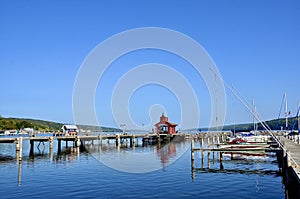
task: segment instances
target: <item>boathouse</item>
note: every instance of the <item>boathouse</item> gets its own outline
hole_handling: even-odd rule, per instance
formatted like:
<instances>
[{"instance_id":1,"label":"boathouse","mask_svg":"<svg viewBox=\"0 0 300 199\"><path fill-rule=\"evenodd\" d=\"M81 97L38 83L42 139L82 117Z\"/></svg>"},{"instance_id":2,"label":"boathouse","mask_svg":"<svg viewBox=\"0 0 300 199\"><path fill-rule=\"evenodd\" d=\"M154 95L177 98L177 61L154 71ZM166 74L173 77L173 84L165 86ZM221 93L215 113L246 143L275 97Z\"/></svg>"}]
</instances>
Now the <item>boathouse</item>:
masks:
<instances>
[{"instance_id":1,"label":"boathouse","mask_svg":"<svg viewBox=\"0 0 300 199\"><path fill-rule=\"evenodd\" d=\"M63 125L63 127L61 128L64 134L75 135L77 135L78 131L78 129L76 125Z\"/></svg>"},{"instance_id":2,"label":"boathouse","mask_svg":"<svg viewBox=\"0 0 300 199\"><path fill-rule=\"evenodd\" d=\"M176 134L176 128L177 124L172 123L168 121L168 117L164 116L164 113L162 113L161 117L160 115L160 120L159 122L155 124L156 132L160 134Z\"/></svg>"}]
</instances>

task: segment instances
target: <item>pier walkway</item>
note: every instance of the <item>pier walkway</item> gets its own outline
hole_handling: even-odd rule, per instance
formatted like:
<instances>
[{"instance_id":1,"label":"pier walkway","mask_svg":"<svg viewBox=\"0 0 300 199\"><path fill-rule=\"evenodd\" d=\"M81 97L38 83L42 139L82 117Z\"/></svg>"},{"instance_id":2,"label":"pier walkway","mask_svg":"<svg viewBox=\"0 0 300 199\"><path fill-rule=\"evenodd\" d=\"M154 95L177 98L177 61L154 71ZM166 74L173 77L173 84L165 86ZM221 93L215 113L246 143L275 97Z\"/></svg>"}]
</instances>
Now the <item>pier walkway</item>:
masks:
<instances>
[{"instance_id":1,"label":"pier walkway","mask_svg":"<svg viewBox=\"0 0 300 199\"><path fill-rule=\"evenodd\" d=\"M293 171L298 180L299 184L300 182L300 148L299 139L300 137L297 137L297 139L291 137L290 139L287 137L280 137L280 141L281 143L287 151L286 151L288 155L286 156L288 157L287 166L292 168Z\"/></svg>"}]
</instances>

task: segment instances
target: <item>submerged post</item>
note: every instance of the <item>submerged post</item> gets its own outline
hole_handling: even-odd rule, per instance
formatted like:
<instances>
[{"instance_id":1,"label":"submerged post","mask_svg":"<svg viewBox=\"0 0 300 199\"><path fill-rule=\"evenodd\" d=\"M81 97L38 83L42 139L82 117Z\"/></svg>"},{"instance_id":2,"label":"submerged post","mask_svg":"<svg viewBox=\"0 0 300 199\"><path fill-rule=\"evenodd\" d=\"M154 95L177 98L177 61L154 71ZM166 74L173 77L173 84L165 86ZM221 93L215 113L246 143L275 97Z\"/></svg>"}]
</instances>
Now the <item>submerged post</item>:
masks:
<instances>
[{"instance_id":1,"label":"submerged post","mask_svg":"<svg viewBox=\"0 0 300 199\"><path fill-rule=\"evenodd\" d=\"M22 185L21 184L22 169L22 163L23 162L19 161L18 166L18 186Z\"/></svg>"}]
</instances>

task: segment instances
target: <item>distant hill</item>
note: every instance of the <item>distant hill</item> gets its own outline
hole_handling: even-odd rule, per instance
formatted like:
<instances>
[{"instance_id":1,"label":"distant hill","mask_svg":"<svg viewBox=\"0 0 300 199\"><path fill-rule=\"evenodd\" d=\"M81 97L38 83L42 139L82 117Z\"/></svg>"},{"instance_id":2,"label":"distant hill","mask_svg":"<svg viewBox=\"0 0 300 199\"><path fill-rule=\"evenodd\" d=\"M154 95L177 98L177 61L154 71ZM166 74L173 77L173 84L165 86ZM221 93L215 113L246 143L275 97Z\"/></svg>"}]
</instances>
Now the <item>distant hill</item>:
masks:
<instances>
[{"instance_id":1,"label":"distant hill","mask_svg":"<svg viewBox=\"0 0 300 199\"><path fill-rule=\"evenodd\" d=\"M235 132L249 131L253 130L253 123L248 123L244 124L228 125L226 125L224 126L222 130L227 131L237 131ZM271 129L274 130L281 130L281 127L285 128L285 118L281 118L279 119L275 119L267 121L266 122ZM293 117L288 119L288 124L289 130L291 130L293 126L295 119L295 117ZM256 123L257 125L258 130L264 130L263 126L259 123ZM296 122L294 129L294 130L298 130L298 123ZM207 131L209 129L207 128L200 128L202 132L203 131ZM189 130L193 131L197 131L200 129L189 129ZM210 130L216 130L216 128L210 128Z\"/></svg>"},{"instance_id":2,"label":"distant hill","mask_svg":"<svg viewBox=\"0 0 300 199\"><path fill-rule=\"evenodd\" d=\"M247 124L229 125L223 127L223 130L229 130L238 132L243 131L249 131L253 130L253 123L247 123ZM285 118L281 118L279 119L275 119L267 121L266 122L269 127L273 130L281 130L281 128L285 129ZM296 118L294 117L288 119L288 129L291 130L294 124ZM264 128L260 123L256 123L257 125L257 129L260 130L264 130ZM294 130L298 130L298 124L296 120L296 123L294 127Z\"/></svg>"},{"instance_id":3,"label":"distant hill","mask_svg":"<svg viewBox=\"0 0 300 199\"><path fill-rule=\"evenodd\" d=\"M38 131L60 131L63 123L54 122L34 119L20 118L5 118L0 116L0 131L9 130L19 130L25 128L32 128ZM238 132L245 131L249 131L253 130L253 123L247 123L245 124L227 125L223 127L223 130L235 131ZM101 127L88 125L77 125L79 129L95 131L114 132L121 132L121 130L116 128L105 127ZM272 130L279 130L285 127L285 118L276 119L272 120L266 122ZM289 129L291 129L295 121L295 117L289 118L288 123ZM257 123L258 129L259 131L264 129L260 123ZM209 130L206 128L201 128L202 131ZM298 130L297 122L294 129ZM199 130L197 129L189 129L192 130ZM217 130L212 128L211 130Z\"/></svg>"},{"instance_id":4,"label":"distant hill","mask_svg":"<svg viewBox=\"0 0 300 199\"><path fill-rule=\"evenodd\" d=\"M20 118L8 118L0 117L0 131L7 130L19 130L25 128L33 128L34 130L41 131L59 131L63 125L63 123L54 122L41 120L34 119ZM117 132L121 131L120 129L107 127L102 127L87 125L77 125L79 129L95 131L100 131L100 130L108 132L117 131Z\"/></svg>"}]
</instances>

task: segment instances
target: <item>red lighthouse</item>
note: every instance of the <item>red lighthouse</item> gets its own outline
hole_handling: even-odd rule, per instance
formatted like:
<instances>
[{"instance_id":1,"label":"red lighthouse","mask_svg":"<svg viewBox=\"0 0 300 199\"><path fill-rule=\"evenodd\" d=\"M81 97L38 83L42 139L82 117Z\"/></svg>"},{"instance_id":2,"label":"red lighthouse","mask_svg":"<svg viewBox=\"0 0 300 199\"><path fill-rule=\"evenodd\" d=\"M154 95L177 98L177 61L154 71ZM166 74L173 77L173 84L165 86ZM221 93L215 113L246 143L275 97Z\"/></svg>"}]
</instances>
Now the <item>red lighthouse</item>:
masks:
<instances>
[{"instance_id":1,"label":"red lighthouse","mask_svg":"<svg viewBox=\"0 0 300 199\"><path fill-rule=\"evenodd\" d=\"M160 120L159 122L155 124L156 130L157 133L162 134L176 134L176 129L175 129L177 125L177 124L172 123L168 121L168 117L164 116L164 113L162 113L161 117L160 115Z\"/></svg>"}]
</instances>

